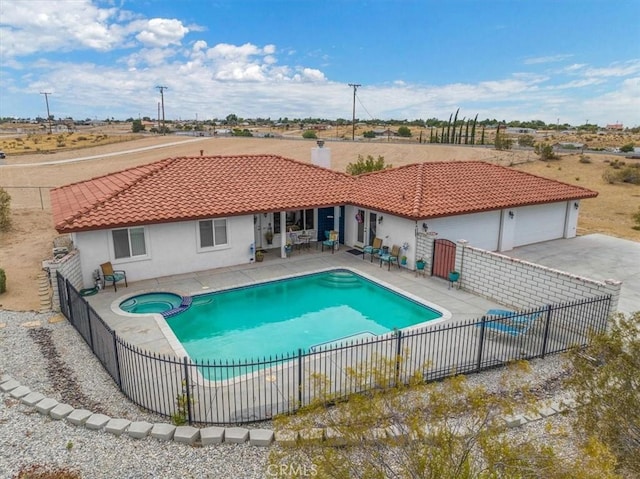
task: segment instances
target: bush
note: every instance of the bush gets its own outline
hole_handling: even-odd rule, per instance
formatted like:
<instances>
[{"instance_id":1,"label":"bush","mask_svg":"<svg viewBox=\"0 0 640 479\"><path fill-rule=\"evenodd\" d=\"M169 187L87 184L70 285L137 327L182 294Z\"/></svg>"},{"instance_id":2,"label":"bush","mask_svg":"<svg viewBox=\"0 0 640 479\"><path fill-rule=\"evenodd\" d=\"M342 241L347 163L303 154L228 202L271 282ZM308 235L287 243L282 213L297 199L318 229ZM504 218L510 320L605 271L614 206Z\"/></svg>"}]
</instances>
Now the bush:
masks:
<instances>
[{"instance_id":1,"label":"bush","mask_svg":"<svg viewBox=\"0 0 640 479\"><path fill-rule=\"evenodd\" d=\"M315 131L313 130L307 130L303 132L302 137L306 139L317 139L317 136Z\"/></svg>"},{"instance_id":2,"label":"bush","mask_svg":"<svg viewBox=\"0 0 640 479\"><path fill-rule=\"evenodd\" d=\"M609 165L611 166L603 174L603 179L610 184L619 183L629 183L637 185L640 185L640 164L638 164L627 166L623 162L619 162L616 160Z\"/></svg>"},{"instance_id":3,"label":"bush","mask_svg":"<svg viewBox=\"0 0 640 479\"><path fill-rule=\"evenodd\" d=\"M580 156L579 162L581 163L588 164L592 162L591 158L583 154L583 155Z\"/></svg>"},{"instance_id":4,"label":"bush","mask_svg":"<svg viewBox=\"0 0 640 479\"><path fill-rule=\"evenodd\" d=\"M0 188L0 231L8 231L11 226L10 206L11 200L11 196L4 189Z\"/></svg>"},{"instance_id":5,"label":"bush","mask_svg":"<svg viewBox=\"0 0 640 479\"><path fill-rule=\"evenodd\" d=\"M543 143L535 144L534 152L540 156L540 160L545 161L556 160L560 158L555 154L551 145Z\"/></svg>"},{"instance_id":6,"label":"bush","mask_svg":"<svg viewBox=\"0 0 640 479\"><path fill-rule=\"evenodd\" d=\"M519 146L533 147L535 143L535 138L531 135L523 135L518 138L518 142Z\"/></svg>"},{"instance_id":7,"label":"bush","mask_svg":"<svg viewBox=\"0 0 640 479\"><path fill-rule=\"evenodd\" d=\"M0 294L6 292L6 274L4 270L2 269L0 269Z\"/></svg>"},{"instance_id":8,"label":"bush","mask_svg":"<svg viewBox=\"0 0 640 479\"><path fill-rule=\"evenodd\" d=\"M634 151L634 145L633 143L629 143L627 144L626 144L621 147L620 146L620 151L625 153Z\"/></svg>"},{"instance_id":9,"label":"bush","mask_svg":"<svg viewBox=\"0 0 640 479\"><path fill-rule=\"evenodd\" d=\"M403 137L411 137L412 135L411 130L406 126L400 126L398 129L398 136Z\"/></svg>"},{"instance_id":10,"label":"bush","mask_svg":"<svg viewBox=\"0 0 640 479\"><path fill-rule=\"evenodd\" d=\"M375 134L373 130L369 130L364 132L363 135L364 138L375 138L376 135Z\"/></svg>"},{"instance_id":11,"label":"bush","mask_svg":"<svg viewBox=\"0 0 640 479\"><path fill-rule=\"evenodd\" d=\"M636 230L640 230L640 207L638 210L632 217L636 225L632 227L632 228Z\"/></svg>"}]
</instances>

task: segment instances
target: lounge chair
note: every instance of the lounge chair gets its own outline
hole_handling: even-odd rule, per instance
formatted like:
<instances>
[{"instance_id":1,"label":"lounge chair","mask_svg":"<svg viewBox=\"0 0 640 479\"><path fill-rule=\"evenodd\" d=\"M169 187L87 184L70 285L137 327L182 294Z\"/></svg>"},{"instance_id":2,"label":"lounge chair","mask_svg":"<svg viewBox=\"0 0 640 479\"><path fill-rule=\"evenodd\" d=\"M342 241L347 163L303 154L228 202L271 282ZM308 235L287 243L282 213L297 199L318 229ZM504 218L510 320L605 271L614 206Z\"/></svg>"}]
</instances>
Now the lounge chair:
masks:
<instances>
[{"instance_id":1,"label":"lounge chair","mask_svg":"<svg viewBox=\"0 0 640 479\"><path fill-rule=\"evenodd\" d=\"M477 327L481 327L484 325L485 330L498 334L505 334L514 337L522 336L528 332L542 315L540 312L528 313L521 313L507 310L495 309L491 309L486 312L488 317L481 323L476 324Z\"/></svg>"},{"instance_id":2,"label":"lounge chair","mask_svg":"<svg viewBox=\"0 0 640 479\"><path fill-rule=\"evenodd\" d=\"M400 268L399 260L400 248L398 245L393 245L390 253L380 254L379 259L380 257L380 268L384 262L388 264L388 270L390 270L391 263L395 262L398 266L399 270Z\"/></svg>"},{"instance_id":3,"label":"lounge chair","mask_svg":"<svg viewBox=\"0 0 640 479\"><path fill-rule=\"evenodd\" d=\"M372 263L374 256L380 253L382 246L383 240L377 237L373 239L372 244L364 247L362 252L363 260L365 259L365 254L370 254L370 259Z\"/></svg>"},{"instance_id":4,"label":"lounge chair","mask_svg":"<svg viewBox=\"0 0 640 479\"><path fill-rule=\"evenodd\" d=\"M116 283L120 281L124 280L125 284L125 287L128 287L126 276L126 272L122 270L114 270L112 265L109 261L100 265L102 271L105 284L105 289L108 281L111 281L114 287L114 291L117 292L117 287Z\"/></svg>"}]
</instances>

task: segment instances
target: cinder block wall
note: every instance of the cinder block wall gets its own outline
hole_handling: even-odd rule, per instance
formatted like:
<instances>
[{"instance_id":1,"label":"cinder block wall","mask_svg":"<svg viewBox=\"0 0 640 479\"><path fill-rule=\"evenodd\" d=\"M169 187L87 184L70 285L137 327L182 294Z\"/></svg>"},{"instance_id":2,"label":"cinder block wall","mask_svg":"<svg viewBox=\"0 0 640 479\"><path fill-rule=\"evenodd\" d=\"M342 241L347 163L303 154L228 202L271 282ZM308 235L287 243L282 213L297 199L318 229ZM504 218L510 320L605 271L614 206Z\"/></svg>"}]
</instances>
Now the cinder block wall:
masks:
<instances>
[{"instance_id":1,"label":"cinder block wall","mask_svg":"<svg viewBox=\"0 0 640 479\"><path fill-rule=\"evenodd\" d=\"M460 279L462 288L468 291L491 299L514 309L526 309L548 304L554 304L596 297L611 294L612 298L609 314L615 313L617 309L621 285L621 281L611 280L600 282L511 257L469 246L465 240L458 241L456 252L456 267L461 273Z\"/></svg>"},{"instance_id":2,"label":"cinder block wall","mask_svg":"<svg viewBox=\"0 0 640 479\"><path fill-rule=\"evenodd\" d=\"M56 280L56 272L58 271L78 290L83 288L82 274L80 260L80 255L78 250L73 250L61 259L43 261L43 268L48 268L50 281L53 286L52 306L52 310L56 311L60 311L60 300Z\"/></svg>"}]
</instances>

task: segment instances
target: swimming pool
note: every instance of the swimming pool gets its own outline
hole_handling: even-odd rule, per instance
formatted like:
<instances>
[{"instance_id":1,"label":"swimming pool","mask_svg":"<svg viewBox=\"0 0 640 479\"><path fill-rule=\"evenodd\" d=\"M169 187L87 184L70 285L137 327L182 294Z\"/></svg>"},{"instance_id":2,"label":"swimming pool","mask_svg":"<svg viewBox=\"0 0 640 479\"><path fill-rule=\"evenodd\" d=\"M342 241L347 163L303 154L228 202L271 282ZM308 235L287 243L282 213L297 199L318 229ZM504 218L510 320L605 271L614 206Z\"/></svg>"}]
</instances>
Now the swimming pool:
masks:
<instances>
[{"instance_id":1,"label":"swimming pool","mask_svg":"<svg viewBox=\"0 0 640 479\"><path fill-rule=\"evenodd\" d=\"M165 320L192 360L233 360L256 359L295 352L300 348L307 352L320 345L331 345L345 338L349 340L364 336L373 336L388 333L394 330L411 327L442 318L443 312L402 295L348 270L334 270L194 296L190 309Z\"/></svg>"}]
</instances>

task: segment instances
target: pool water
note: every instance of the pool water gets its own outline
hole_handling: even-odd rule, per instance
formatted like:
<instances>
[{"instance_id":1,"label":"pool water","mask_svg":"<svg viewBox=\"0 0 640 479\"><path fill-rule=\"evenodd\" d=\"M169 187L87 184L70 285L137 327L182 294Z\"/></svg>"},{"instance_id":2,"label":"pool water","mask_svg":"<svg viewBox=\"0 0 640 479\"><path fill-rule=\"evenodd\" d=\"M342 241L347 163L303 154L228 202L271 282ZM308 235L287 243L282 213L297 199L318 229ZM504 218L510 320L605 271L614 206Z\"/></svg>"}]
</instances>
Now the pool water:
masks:
<instances>
[{"instance_id":1,"label":"pool water","mask_svg":"<svg viewBox=\"0 0 640 479\"><path fill-rule=\"evenodd\" d=\"M166 321L193 360L232 360L254 359L296 352L300 348L307 351L318 345L335 342L346 337L350 339L387 333L393 330L409 327L441 317L442 313L416 302L349 271L337 270L202 295L194 297L190 309Z\"/></svg>"},{"instance_id":2,"label":"pool water","mask_svg":"<svg viewBox=\"0 0 640 479\"><path fill-rule=\"evenodd\" d=\"M179 307L182 301L182 296L171 293L156 292L152 293L146 293L129 298L118 305L122 310L131 313L143 314L150 313L162 313L173 310Z\"/></svg>"}]
</instances>

